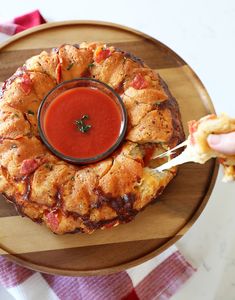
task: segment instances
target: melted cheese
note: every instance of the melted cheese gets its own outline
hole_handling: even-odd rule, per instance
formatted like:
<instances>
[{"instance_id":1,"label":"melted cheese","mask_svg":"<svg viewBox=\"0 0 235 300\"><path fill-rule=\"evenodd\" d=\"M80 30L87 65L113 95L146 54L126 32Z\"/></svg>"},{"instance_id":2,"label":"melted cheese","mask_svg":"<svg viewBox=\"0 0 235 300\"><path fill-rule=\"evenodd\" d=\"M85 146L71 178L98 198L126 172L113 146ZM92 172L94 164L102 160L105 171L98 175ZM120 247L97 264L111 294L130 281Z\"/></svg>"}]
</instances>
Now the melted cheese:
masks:
<instances>
[{"instance_id":1,"label":"melted cheese","mask_svg":"<svg viewBox=\"0 0 235 300\"><path fill-rule=\"evenodd\" d=\"M185 146L186 144L186 149L178 156L170 160L166 163L155 169L157 171L161 172L164 170L166 170L178 165L180 165L187 162L193 162L203 164L212 157L212 156L206 153L201 152L198 148L197 150L197 145L192 146L189 142L189 140L188 140L181 144L183 145L180 146ZM179 146L178 146L175 148L173 149L179 148Z\"/></svg>"}]
</instances>

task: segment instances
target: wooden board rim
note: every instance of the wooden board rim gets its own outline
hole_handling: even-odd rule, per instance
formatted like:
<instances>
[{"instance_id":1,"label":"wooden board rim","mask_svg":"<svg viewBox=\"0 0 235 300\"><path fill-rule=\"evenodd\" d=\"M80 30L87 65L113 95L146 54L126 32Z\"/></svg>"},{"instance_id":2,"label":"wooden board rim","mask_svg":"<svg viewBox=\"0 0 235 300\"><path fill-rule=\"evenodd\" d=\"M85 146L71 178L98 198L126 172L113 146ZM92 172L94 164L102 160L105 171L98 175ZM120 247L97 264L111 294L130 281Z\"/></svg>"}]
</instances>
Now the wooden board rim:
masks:
<instances>
[{"instance_id":1,"label":"wooden board rim","mask_svg":"<svg viewBox=\"0 0 235 300\"><path fill-rule=\"evenodd\" d=\"M210 183L201 203L193 215L184 226L180 229L178 233L163 245L157 249L129 262L107 268L95 270L80 270L78 271L47 267L38 265L20 258L13 253L5 255L11 260L28 268L45 273L70 276L84 276L105 275L125 270L142 263L158 255L176 242L188 231L198 218L207 204L216 180L218 172L218 164L215 160L212 172ZM9 45L24 37L28 36L36 32L45 30L51 28L64 26L85 25L105 26L123 30L145 38L157 44L171 52L177 59L188 67L192 75L200 87L206 95L208 105L211 112L215 112L214 106L206 89L197 75L189 65L176 53L170 48L163 43L152 37L140 31L121 25L109 22L89 20L71 20L73 21L52 22L31 28L12 37L0 45L0 50L2 50Z\"/></svg>"},{"instance_id":2,"label":"wooden board rim","mask_svg":"<svg viewBox=\"0 0 235 300\"><path fill-rule=\"evenodd\" d=\"M136 35L147 38L155 43L157 42L160 45L171 52L184 64L188 65L185 60L184 60L175 52L169 47L163 43L149 35L145 33L135 29L119 24L115 23L96 20L72 20L70 21L49 22L41 25L39 25L23 31L11 37L6 41L0 44L0 50L19 39L34 33L35 32L37 32L56 27L64 26L81 25L97 25L109 27L112 27L133 33Z\"/></svg>"}]
</instances>

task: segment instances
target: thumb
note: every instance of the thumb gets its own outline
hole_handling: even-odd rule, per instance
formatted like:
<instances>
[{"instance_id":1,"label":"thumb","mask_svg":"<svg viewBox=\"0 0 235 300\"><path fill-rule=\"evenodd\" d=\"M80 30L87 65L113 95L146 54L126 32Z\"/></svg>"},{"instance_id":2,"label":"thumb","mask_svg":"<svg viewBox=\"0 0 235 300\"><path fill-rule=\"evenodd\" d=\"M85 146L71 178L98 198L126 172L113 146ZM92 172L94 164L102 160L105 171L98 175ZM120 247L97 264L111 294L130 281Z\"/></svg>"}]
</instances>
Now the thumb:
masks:
<instances>
[{"instance_id":1,"label":"thumb","mask_svg":"<svg viewBox=\"0 0 235 300\"><path fill-rule=\"evenodd\" d=\"M230 132L232 133L220 134L210 134L207 139L207 141L211 149L212 148L214 150L224 154L230 155L235 154L235 132Z\"/></svg>"}]
</instances>

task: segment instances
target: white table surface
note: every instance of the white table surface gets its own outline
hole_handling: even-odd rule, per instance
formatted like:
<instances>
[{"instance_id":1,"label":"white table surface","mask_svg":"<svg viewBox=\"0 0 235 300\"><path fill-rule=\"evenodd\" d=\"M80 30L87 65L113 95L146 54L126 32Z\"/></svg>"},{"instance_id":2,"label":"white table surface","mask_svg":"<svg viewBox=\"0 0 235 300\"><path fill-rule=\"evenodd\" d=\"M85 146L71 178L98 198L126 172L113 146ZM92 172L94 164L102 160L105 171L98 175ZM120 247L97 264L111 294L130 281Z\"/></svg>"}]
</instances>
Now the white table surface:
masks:
<instances>
[{"instance_id":1,"label":"white table surface","mask_svg":"<svg viewBox=\"0 0 235 300\"><path fill-rule=\"evenodd\" d=\"M22 1L7 0L1 3L0 16L0 22L21 14L38 8L48 21L56 21L73 19L84 20L84 19L109 21L135 28L156 38L170 47L180 55L195 70L207 89L218 113L225 111L235 118L235 97L234 93L235 81L235 0L199 0L195 1L185 0L170 1L156 0L121 0L113 2L106 0L86 1L72 0L62 1L58 0ZM198 268L197 272L171 299L176 300L235 300L235 183L227 184L221 183L221 171L208 204L199 219L189 231L177 244L179 248ZM1 286L0 289L0 298L5 300L12 299ZM4 36L0 34L0 41Z\"/></svg>"}]
</instances>

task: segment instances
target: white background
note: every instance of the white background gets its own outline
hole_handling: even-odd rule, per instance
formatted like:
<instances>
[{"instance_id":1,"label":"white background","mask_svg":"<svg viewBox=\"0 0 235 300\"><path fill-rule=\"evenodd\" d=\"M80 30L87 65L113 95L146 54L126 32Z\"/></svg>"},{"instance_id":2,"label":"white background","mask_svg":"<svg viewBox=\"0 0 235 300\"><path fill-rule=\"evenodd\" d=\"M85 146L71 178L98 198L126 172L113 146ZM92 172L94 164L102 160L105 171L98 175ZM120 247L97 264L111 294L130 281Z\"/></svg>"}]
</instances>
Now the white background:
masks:
<instances>
[{"instance_id":1,"label":"white background","mask_svg":"<svg viewBox=\"0 0 235 300\"><path fill-rule=\"evenodd\" d=\"M207 89L213 101L217 112L226 112L235 118L235 97L234 93L235 83L235 0L199 0L195 1L185 0L167 0L163 1L145 0L126 0L112 1L108 0L84 1L75 0L59 1L47 0L33 1L26 0L22 1L0 0L0 22L11 19L16 16L38 8L48 21L54 21L74 19L82 20L87 19L108 21L129 26L151 35L167 45L180 55L195 70ZM199 219L192 228L177 244L181 251L198 267L198 271L172 299L177 300L221 300L235 300L235 184L222 184L220 174L208 205ZM0 299L11 299L2 288L0 288ZM4 36L0 35L0 39Z\"/></svg>"}]
</instances>

